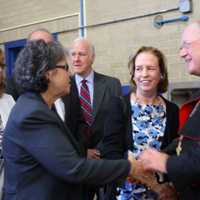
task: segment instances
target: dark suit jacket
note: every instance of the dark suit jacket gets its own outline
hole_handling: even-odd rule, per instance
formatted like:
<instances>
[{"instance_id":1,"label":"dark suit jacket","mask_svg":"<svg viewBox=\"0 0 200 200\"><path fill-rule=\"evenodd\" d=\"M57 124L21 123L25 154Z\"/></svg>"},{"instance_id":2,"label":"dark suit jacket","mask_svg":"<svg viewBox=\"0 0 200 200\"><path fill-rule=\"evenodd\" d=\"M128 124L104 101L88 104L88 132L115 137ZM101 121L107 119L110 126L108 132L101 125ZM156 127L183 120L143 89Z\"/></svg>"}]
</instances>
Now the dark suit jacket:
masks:
<instances>
[{"instance_id":1,"label":"dark suit jacket","mask_svg":"<svg viewBox=\"0 0 200 200\"><path fill-rule=\"evenodd\" d=\"M65 108L65 122L68 127L73 134L74 134L77 139L79 135L80 135L80 133L84 132L87 127L88 127L84 120L83 116L82 115L79 101L79 97L77 89L74 81L71 81L71 91L74 91L69 94L63 97L62 98ZM21 93L14 80L14 76L10 77L12 78L7 79L6 86L6 93L7 93L13 96L14 99L17 100ZM81 141L80 144L81 146Z\"/></svg>"},{"instance_id":2,"label":"dark suit jacket","mask_svg":"<svg viewBox=\"0 0 200 200\"><path fill-rule=\"evenodd\" d=\"M182 144L181 146L182 150L179 156L174 154L168 158L167 165L167 170L169 178L173 183L178 191L180 195L180 199L183 200L195 199L200 199L200 108L199 99L195 99L190 101L183 105L180 110L184 109L184 111L188 110L188 118L189 117L183 127L181 128L179 133L183 136ZM180 117L186 117L181 115L183 114L186 115L186 112L180 112ZM193 105L196 106L192 109L191 109ZM191 114L189 112L192 110Z\"/></svg>"},{"instance_id":3,"label":"dark suit jacket","mask_svg":"<svg viewBox=\"0 0 200 200\"><path fill-rule=\"evenodd\" d=\"M120 96L121 94L121 85L119 80L118 79L94 72L94 87L93 106L93 110L94 120L92 126L91 124L91 129L92 133L90 139L85 138L84 141L86 148L97 148L101 151L101 141L103 137L104 133L104 124L106 116L108 113L108 106L112 96Z\"/></svg>"},{"instance_id":4,"label":"dark suit jacket","mask_svg":"<svg viewBox=\"0 0 200 200\"><path fill-rule=\"evenodd\" d=\"M113 98L110 103L109 110L109 114L107 115L107 119L105 123L105 136L103 140L103 147L104 157L109 158L122 158L127 150L133 148L132 131L131 115L130 94L129 94L124 97L124 101L122 98ZM178 128L179 114L179 109L175 104L170 102L163 98L166 104L166 126L164 136L162 139L161 149L164 149L173 139L177 137Z\"/></svg>"},{"instance_id":5,"label":"dark suit jacket","mask_svg":"<svg viewBox=\"0 0 200 200\"><path fill-rule=\"evenodd\" d=\"M62 98L65 108L65 122L68 127L70 130L74 135L81 145L83 145L83 138L80 139L79 137L83 135L83 133L87 130L88 126L86 122L84 120L81 109L80 104L79 96L76 84L72 79L71 82L71 93L63 97Z\"/></svg>"},{"instance_id":6,"label":"dark suit jacket","mask_svg":"<svg viewBox=\"0 0 200 200\"><path fill-rule=\"evenodd\" d=\"M80 147L73 135L65 124L60 119L55 112L51 111L45 103L40 95L33 93L26 93L20 96L10 115L4 134L3 147L4 151L3 154L5 161L5 196L4 200L56 200L86 200L84 187L85 183L90 184L103 184L118 179L125 178L128 174L130 167L128 161L123 160L119 160L115 162L102 160L86 160L84 157L84 152Z\"/></svg>"}]
</instances>

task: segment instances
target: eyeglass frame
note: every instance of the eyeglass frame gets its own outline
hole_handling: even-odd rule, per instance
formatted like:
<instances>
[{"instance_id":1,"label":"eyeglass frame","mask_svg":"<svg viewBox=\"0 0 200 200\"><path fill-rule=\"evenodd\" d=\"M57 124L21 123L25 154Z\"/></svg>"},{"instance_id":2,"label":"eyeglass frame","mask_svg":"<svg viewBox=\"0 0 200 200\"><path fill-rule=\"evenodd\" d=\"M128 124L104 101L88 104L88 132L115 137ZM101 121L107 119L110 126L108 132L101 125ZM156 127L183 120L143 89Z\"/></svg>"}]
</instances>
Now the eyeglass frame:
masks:
<instances>
[{"instance_id":1,"label":"eyeglass frame","mask_svg":"<svg viewBox=\"0 0 200 200\"><path fill-rule=\"evenodd\" d=\"M63 69L67 71L69 70L69 65L67 63L64 65L56 65L55 68L58 68Z\"/></svg>"},{"instance_id":2,"label":"eyeglass frame","mask_svg":"<svg viewBox=\"0 0 200 200\"><path fill-rule=\"evenodd\" d=\"M197 39L193 41L189 42L185 42L184 40L183 44L180 46L180 50L185 49L187 49L188 50L191 46L193 43L200 41L200 37L199 39Z\"/></svg>"}]
</instances>

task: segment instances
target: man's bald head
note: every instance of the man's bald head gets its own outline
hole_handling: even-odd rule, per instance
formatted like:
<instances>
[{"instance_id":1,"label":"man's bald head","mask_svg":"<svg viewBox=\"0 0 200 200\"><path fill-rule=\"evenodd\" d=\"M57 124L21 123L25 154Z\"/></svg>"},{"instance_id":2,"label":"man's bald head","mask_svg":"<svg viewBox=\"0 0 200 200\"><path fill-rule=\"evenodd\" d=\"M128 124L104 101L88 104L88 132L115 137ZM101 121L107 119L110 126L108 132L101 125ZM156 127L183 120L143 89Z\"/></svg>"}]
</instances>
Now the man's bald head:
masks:
<instances>
[{"instance_id":1,"label":"man's bald head","mask_svg":"<svg viewBox=\"0 0 200 200\"><path fill-rule=\"evenodd\" d=\"M41 39L45 41L47 43L54 41L53 35L46 29L37 29L35 30L29 34L28 39L27 37L28 41L34 40L38 40Z\"/></svg>"},{"instance_id":2,"label":"man's bald head","mask_svg":"<svg viewBox=\"0 0 200 200\"><path fill-rule=\"evenodd\" d=\"M180 55L184 60L185 60L187 69L189 73L195 75L200 76L200 21L196 21L188 25L184 30L182 34L181 40Z\"/></svg>"}]
</instances>

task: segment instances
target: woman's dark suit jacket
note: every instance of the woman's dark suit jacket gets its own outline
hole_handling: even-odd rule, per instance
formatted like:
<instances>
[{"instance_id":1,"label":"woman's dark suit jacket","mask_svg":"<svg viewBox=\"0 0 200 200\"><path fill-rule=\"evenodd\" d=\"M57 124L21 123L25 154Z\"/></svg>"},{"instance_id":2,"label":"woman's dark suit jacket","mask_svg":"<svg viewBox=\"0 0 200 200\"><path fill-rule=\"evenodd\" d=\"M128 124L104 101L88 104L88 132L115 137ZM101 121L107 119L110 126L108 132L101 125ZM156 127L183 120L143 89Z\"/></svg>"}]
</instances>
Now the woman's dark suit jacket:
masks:
<instances>
[{"instance_id":1,"label":"woman's dark suit jacket","mask_svg":"<svg viewBox=\"0 0 200 200\"><path fill-rule=\"evenodd\" d=\"M132 150L133 144L132 133L131 112L130 97L130 93L122 98L116 98L118 97L113 98L110 104L110 109L108 113L107 118L105 125L105 136L103 140L103 147L104 157L111 159L115 159L124 157L124 153L129 149ZM173 103L169 101L162 97L166 104L166 126L164 136L162 142L161 149L164 149L173 139L177 137L178 126L179 122L179 110L177 106Z\"/></svg>"},{"instance_id":2,"label":"woman's dark suit jacket","mask_svg":"<svg viewBox=\"0 0 200 200\"><path fill-rule=\"evenodd\" d=\"M86 200L84 184L104 184L114 180L123 179L128 175L130 168L129 162L124 160L113 161L97 160L88 160L84 158L84 152L77 143L73 135L66 126L53 111L50 110L43 100L40 95L33 93L27 93L21 95L13 109L9 118L5 131L3 143L5 166L5 180L4 191L5 193L4 200Z\"/></svg>"}]
</instances>

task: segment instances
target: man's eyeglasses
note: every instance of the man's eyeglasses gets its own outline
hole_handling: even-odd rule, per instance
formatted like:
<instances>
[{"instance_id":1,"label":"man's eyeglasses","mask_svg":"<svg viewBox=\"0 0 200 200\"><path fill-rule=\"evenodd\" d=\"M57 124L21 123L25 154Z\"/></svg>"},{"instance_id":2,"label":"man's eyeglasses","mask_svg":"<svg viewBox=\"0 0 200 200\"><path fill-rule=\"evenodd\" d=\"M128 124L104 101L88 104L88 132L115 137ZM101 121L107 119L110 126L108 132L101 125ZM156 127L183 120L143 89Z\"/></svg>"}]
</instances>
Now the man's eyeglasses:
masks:
<instances>
[{"instance_id":1,"label":"man's eyeglasses","mask_svg":"<svg viewBox=\"0 0 200 200\"><path fill-rule=\"evenodd\" d=\"M191 42L183 42L183 43L180 48L181 49L189 49L191 46L193 44L200 41L200 39L196 39L198 40L195 40Z\"/></svg>"},{"instance_id":2,"label":"man's eyeglasses","mask_svg":"<svg viewBox=\"0 0 200 200\"><path fill-rule=\"evenodd\" d=\"M66 70L67 72L69 68L68 64L64 64L66 65L57 65L54 67L59 68Z\"/></svg>"}]
</instances>

